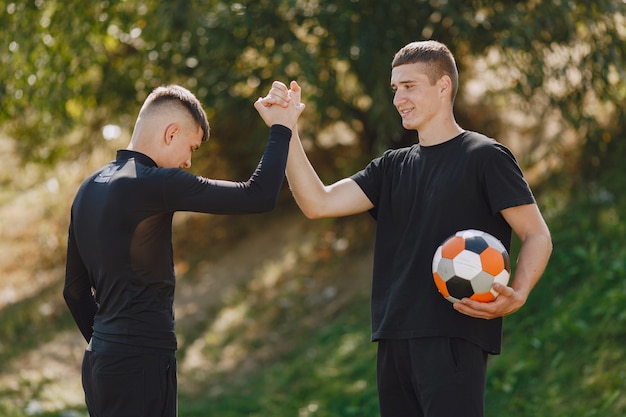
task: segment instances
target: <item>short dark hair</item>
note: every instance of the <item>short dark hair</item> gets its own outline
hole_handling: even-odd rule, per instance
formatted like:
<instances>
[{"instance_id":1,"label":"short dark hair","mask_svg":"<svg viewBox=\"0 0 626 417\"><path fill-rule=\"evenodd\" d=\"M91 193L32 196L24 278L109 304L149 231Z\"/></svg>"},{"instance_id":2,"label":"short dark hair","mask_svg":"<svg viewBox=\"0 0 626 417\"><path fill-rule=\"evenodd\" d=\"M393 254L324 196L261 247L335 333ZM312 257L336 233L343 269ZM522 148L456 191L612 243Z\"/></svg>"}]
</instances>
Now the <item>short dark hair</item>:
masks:
<instances>
[{"instance_id":1,"label":"short dark hair","mask_svg":"<svg viewBox=\"0 0 626 417\"><path fill-rule=\"evenodd\" d=\"M458 71L455 60L453 55L446 45L437 41L431 40L425 41L418 41L407 44L396 53L391 64L392 68L402 65L408 64L423 63L428 65L427 74L432 85L444 75L448 75L451 79L452 83L452 102L454 102L458 89Z\"/></svg>"},{"instance_id":2,"label":"short dark hair","mask_svg":"<svg viewBox=\"0 0 626 417\"><path fill-rule=\"evenodd\" d=\"M154 89L146 99L143 106L145 108L156 106L163 104L172 104L178 106L182 106L189 114L198 125L202 128L203 132L202 142L206 142L210 134L210 129L206 113L198 99L187 89L179 85L171 84L173 85L160 86Z\"/></svg>"}]
</instances>

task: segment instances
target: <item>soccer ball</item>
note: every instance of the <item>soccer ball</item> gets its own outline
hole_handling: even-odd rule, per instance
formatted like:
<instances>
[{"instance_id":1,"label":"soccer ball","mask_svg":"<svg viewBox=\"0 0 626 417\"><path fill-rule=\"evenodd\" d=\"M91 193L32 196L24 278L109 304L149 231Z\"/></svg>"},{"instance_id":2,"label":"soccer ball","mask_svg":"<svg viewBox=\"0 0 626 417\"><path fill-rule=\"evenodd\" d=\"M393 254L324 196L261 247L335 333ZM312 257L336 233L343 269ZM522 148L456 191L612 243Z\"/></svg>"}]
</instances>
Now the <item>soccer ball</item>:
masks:
<instances>
[{"instance_id":1,"label":"soccer ball","mask_svg":"<svg viewBox=\"0 0 626 417\"><path fill-rule=\"evenodd\" d=\"M492 287L495 282L507 285L510 275L510 260L508 252L502 243L496 238L488 233L477 230L469 229L458 232L444 241L437 249L433 258L432 269L434 281L439 292L450 302L457 302L464 298L468 298L482 302L488 302L493 300L499 295Z\"/></svg>"}]
</instances>

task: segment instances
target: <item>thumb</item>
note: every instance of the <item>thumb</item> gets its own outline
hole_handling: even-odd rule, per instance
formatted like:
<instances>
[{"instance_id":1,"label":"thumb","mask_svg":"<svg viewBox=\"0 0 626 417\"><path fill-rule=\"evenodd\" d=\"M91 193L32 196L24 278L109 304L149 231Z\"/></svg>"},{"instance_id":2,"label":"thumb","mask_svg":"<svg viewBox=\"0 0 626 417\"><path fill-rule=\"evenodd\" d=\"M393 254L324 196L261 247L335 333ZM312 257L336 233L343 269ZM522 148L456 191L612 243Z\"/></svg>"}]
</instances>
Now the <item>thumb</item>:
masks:
<instances>
[{"instance_id":1,"label":"thumb","mask_svg":"<svg viewBox=\"0 0 626 417\"><path fill-rule=\"evenodd\" d=\"M254 103L254 106L257 111L261 111L264 107L268 107L264 104L264 100L265 101L263 97L259 97Z\"/></svg>"},{"instance_id":2,"label":"thumb","mask_svg":"<svg viewBox=\"0 0 626 417\"><path fill-rule=\"evenodd\" d=\"M291 81L290 86L290 96L298 108L304 108L304 104L302 103L301 102L301 89L297 82L295 81Z\"/></svg>"},{"instance_id":3,"label":"thumb","mask_svg":"<svg viewBox=\"0 0 626 417\"><path fill-rule=\"evenodd\" d=\"M513 289L505 285L497 282L493 284L493 288L498 294L502 295L509 296L513 293Z\"/></svg>"},{"instance_id":4,"label":"thumb","mask_svg":"<svg viewBox=\"0 0 626 417\"><path fill-rule=\"evenodd\" d=\"M298 83L294 80L290 82L290 89L295 92L300 92L301 90L300 85L299 87Z\"/></svg>"}]
</instances>

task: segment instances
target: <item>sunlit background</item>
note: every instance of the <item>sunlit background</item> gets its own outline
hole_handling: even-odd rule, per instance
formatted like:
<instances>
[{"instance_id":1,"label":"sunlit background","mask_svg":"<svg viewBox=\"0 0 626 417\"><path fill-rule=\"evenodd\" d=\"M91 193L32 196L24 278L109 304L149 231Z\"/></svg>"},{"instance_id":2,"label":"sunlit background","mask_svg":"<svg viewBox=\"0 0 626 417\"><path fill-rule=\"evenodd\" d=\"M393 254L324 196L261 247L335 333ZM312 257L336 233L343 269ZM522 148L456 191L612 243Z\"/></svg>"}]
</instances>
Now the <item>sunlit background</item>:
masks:
<instances>
[{"instance_id":1,"label":"sunlit background","mask_svg":"<svg viewBox=\"0 0 626 417\"><path fill-rule=\"evenodd\" d=\"M84 343L61 298L70 203L80 181L127 145L141 101L159 84L180 83L194 92L204 104L211 124L211 139L194 157L193 172L215 178L247 180L265 145L267 130L251 104L276 80L300 82L307 107L299 128L312 162L326 183L351 175L384 150L415 143L416 133L405 131L391 102L390 63L394 53L411 40L434 39L447 43L457 58L461 79L455 112L462 127L488 134L512 148L522 166L553 233L555 250L546 274L523 309L505 320L504 355L490 360L486 416L626 416L626 315L622 307L626 302L626 2L622 0L572 1L348 0L263 0L228 2L213 0L61 2L56 0L0 1L0 151L4 159L0 167L0 416L86 416L79 374ZM181 416L373 417L378 415L375 381L375 346L369 342L369 291L374 224L368 216L310 222L300 214L285 185L277 210L256 216L204 216L180 213L175 219L177 290L176 303Z\"/></svg>"}]
</instances>

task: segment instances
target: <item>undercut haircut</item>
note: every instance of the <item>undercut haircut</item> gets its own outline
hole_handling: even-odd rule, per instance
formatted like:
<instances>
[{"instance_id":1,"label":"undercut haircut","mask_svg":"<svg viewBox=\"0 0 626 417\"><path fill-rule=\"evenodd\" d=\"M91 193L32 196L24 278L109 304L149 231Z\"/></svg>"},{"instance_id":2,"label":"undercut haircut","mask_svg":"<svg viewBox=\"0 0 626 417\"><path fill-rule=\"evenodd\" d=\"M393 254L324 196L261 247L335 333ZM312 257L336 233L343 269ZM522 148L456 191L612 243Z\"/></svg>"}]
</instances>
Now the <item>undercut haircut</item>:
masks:
<instances>
[{"instance_id":1,"label":"undercut haircut","mask_svg":"<svg viewBox=\"0 0 626 417\"><path fill-rule=\"evenodd\" d=\"M162 86L155 88L146 99L142 107L141 112L150 109L159 107L163 105L172 105L184 109L191 117L198 126L202 128L203 132L202 142L206 142L210 134L210 129L206 113L198 99L187 89L179 85L173 85Z\"/></svg>"},{"instance_id":2,"label":"undercut haircut","mask_svg":"<svg viewBox=\"0 0 626 417\"><path fill-rule=\"evenodd\" d=\"M391 66L394 68L401 65L410 64L425 64L426 68L425 70L431 84L434 85L441 77L445 75L449 76L452 82L452 94L451 99L453 104L458 90L458 71L455 60L453 55L446 45L437 41L431 40L426 41L418 41L409 43L398 51L393 58Z\"/></svg>"}]
</instances>

